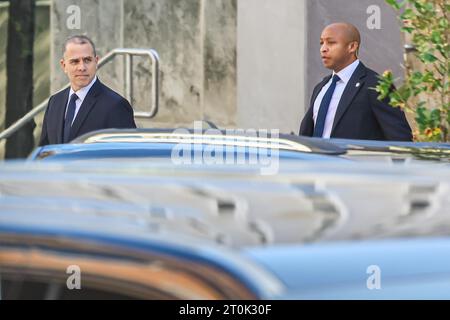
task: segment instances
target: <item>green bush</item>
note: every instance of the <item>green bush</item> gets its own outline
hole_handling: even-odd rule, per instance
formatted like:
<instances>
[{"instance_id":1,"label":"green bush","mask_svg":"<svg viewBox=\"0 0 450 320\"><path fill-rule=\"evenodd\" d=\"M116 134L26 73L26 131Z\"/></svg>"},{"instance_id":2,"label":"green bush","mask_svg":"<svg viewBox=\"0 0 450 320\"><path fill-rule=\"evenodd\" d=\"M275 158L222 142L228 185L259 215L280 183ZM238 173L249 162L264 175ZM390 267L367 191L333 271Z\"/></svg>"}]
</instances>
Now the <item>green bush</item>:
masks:
<instances>
[{"instance_id":1,"label":"green bush","mask_svg":"<svg viewBox=\"0 0 450 320\"><path fill-rule=\"evenodd\" d=\"M403 25L401 30L410 35L413 48L412 54L419 60L414 69L407 63L405 54L405 80L397 89L393 87L395 80L391 71L386 71L380 76L380 80L376 90L379 94L379 99L389 99L391 106L402 108L405 112L412 113L416 122L416 128L414 135L416 141L450 141L450 86L449 82L450 74L450 63L449 59L450 47L450 25L449 20L450 0L384 0L397 11ZM430 98L434 99L433 103L429 102Z\"/></svg>"}]
</instances>

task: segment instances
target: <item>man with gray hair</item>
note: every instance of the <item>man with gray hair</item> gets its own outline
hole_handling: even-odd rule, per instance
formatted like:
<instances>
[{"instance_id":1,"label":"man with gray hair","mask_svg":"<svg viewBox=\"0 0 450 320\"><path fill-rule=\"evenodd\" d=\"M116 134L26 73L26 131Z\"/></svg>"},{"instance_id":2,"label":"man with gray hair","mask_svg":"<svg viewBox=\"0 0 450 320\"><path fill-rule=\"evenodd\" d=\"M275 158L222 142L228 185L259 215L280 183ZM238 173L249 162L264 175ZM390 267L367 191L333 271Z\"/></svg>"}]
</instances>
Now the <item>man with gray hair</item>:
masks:
<instances>
[{"instance_id":1,"label":"man with gray hair","mask_svg":"<svg viewBox=\"0 0 450 320\"><path fill-rule=\"evenodd\" d=\"M92 131L111 128L136 128L132 107L126 99L100 82L96 75L98 60L94 43L87 36L77 35L69 38L65 41L63 49L63 57L60 61L60 65L69 78L70 87L50 97L44 118L41 137L39 145L67 143L79 136Z\"/></svg>"}]
</instances>

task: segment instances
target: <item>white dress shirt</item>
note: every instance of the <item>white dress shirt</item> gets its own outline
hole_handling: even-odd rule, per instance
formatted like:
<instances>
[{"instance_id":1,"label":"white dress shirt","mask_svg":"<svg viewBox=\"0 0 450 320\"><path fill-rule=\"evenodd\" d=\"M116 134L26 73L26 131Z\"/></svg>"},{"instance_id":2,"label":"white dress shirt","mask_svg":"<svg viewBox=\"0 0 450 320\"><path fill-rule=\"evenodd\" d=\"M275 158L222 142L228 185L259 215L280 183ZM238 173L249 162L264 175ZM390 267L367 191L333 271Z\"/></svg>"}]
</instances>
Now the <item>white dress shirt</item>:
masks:
<instances>
[{"instance_id":1,"label":"white dress shirt","mask_svg":"<svg viewBox=\"0 0 450 320\"><path fill-rule=\"evenodd\" d=\"M76 94L78 98L75 103L76 107L71 126L73 123L86 96L93 85L97 79L96 75L93 80L85 87L82 88L75 92L72 88L70 88L69 97L66 107L66 111L65 113L67 116L68 105L70 101L70 98L74 92Z\"/></svg>"},{"instance_id":2,"label":"white dress shirt","mask_svg":"<svg viewBox=\"0 0 450 320\"><path fill-rule=\"evenodd\" d=\"M343 93L346 86L354 72L359 64L359 60L357 59L351 64L346 67L337 73L340 79L340 80L336 82L336 86L334 91L332 97L326 117L324 129L322 137L325 138L330 138L331 132L333 125L334 120L338 105ZM313 109L313 115L314 125L315 125L320 105L325 94L332 82L332 76L329 81L324 85L319 93L316 98ZM336 74L333 70L333 76Z\"/></svg>"}]
</instances>

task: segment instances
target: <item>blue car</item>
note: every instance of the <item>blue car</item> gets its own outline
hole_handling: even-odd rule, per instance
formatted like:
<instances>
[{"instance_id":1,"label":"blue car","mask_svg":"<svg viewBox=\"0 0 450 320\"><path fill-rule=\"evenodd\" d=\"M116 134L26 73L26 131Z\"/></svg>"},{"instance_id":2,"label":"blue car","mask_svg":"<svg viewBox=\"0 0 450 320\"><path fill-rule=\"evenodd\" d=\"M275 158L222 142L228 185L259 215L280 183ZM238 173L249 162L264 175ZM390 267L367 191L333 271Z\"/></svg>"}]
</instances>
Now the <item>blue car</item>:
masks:
<instances>
[{"instance_id":1,"label":"blue car","mask_svg":"<svg viewBox=\"0 0 450 320\"><path fill-rule=\"evenodd\" d=\"M101 162L33 162L7 163L0 167L0 266L1 294L3 299L312 299L449 299L450 293L446 285L450 272L450 227L448 195L450 174L447 168L426 163L404 166L389 166L373 163L293 162L288 169L271 176L262 176L253 171L210 166L197 168L167 166L163 163Z\"/></svg>"},{"instance_id":2,"label":"blue car","mask_svg":"<svg viewBox=\"0 0 450 320\"><path fill-rule=\"evenodd\" d=\"M319 161L342 161L342 159L334 157L345 153L344 149L323 141L289 135L282 135L275 137L255 131L254 134L236 133L228 134L224 131L217 131L216 135L207 131L197 132L185 129L156 129L136 129L126 130L108 129L93 132L80 137L69 144L57 145L49 145L38 148L29 156L29 160L62 160L66 161L73 160L116 159L142 159L146 160L155 159L170 159L176 157L196 160L197 154L201 155L203 161L205 153L216 159L220 157L225 162L227 156L236 159L242 159L245 163L254 158L258 160L263 157L277 157L281 159L289 159Z\"/></svg>"},{"instance_id":3,"label":"blue car","mask_svg":"<svg viewBox=\"0 0 450 320\"><path fill-rule=\"evenodd\" d=\"M206 130L200 132L186 129L109 129L89 133L67 144L39 147L29 156L29 160L60 161L105 160L124 161L128 160L139 161L163 161L180 159L180 164L208 164L205 154L209 156L211 162L228 162L227 157L232 159L228 164L248 164L252 162L263 162L275 157L283 161L343 162L366 161L373 161L398 164L423 161L444 164L450 163L450 145L446 143L425 143L336 139L323 139L281 134L275 137L265 132L235 132L229 135L225 130L213 132Z\"/></svg>"}]
</instances>

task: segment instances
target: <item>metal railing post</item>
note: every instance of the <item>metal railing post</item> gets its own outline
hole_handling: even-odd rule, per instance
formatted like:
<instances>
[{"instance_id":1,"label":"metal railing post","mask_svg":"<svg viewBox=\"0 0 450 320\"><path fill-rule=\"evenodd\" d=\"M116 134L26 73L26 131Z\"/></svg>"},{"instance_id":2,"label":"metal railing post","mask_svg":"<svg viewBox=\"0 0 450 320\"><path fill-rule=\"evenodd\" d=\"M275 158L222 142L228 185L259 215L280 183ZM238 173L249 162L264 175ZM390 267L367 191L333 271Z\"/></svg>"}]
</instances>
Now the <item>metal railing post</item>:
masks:
<instances>
[{"instance_id":1,"label":"metal railing post","mask_svg":"<svg viewBox=\"0 0 450 320\"><path fill-rule=\"evenodd\" d=\"M133 84L132 77L132 55L128 54L125 54L125 95L127 100L132 104L132 100L131 102L133 96L132 91Z\"/></svg>"}]
</instances>

